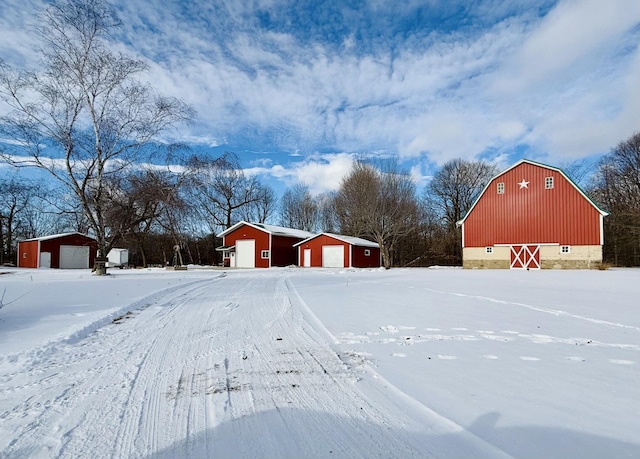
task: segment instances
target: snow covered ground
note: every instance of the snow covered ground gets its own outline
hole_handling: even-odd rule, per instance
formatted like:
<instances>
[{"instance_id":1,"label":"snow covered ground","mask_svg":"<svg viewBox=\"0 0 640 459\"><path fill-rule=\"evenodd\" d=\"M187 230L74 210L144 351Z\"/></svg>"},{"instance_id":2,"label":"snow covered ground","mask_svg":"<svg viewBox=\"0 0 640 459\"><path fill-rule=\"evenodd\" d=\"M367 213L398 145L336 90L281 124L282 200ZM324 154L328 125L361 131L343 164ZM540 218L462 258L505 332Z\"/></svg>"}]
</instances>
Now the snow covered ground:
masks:
<instances>
[{"instance_id":1,"label":"snow covered ground","mask_svg":"<svg viewBox=\"0 0 640 459\"><path fill-rule=\"evenodd\" d=\"M0 439L0 458L93 457L470 457L565 458L640 457L640 270L581 271L465 271L457 269L332 270L312 269L237 270L111 270L111 276L101 278L84 271L0 269Z\"/></svg>"}]
</instances>

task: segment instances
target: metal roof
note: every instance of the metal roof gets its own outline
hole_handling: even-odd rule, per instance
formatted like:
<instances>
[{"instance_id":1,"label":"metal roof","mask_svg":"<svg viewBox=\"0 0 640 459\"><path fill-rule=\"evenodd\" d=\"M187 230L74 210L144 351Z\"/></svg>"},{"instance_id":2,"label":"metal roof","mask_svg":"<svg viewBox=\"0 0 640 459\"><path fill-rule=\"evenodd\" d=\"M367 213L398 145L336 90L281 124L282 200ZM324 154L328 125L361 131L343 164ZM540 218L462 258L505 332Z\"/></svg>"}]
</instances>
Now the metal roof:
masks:
<instances>
[{"instance_id":1,"label":"metal roof","mask_svg":"<svg viewBox=\"0 0 640 459\"><path fill-rule=\"evenodd\" d=\"M247 225L270 234L279 236L301 238L303 239L308 238L315 234L307 231L284 227L261 223L252 223L244 221L241 221L227 229L218 235L218 237L222 237L232 232L241 226Z\"/></svg>"},{"instance_id":2,"label":"metal roof","mask_svg":"<svg viewBox=\"0 0 640 459\"><path fill-rule=\"evenodd\" d=\"M62 233L45 236L34 238L23 240L19 242L40 241L51 240L74 235L78 235L94 240L96 239L92 237L78 232L70 232L66 233Z\"/></svg>"},{"instance_id":3,"label":"metal roof","mask_svg":"<svg viewBox=\"0 0 640 459\"><path fill-rule=\"evenodd\" d=\"M356 237L323 232L323 233L316 234L294 245L294 247L300 245L318 237L324 235L347 243L352 245L359 246L368 247L379 248L379 244L368 240Z\"/></svg>"}]
</instances>

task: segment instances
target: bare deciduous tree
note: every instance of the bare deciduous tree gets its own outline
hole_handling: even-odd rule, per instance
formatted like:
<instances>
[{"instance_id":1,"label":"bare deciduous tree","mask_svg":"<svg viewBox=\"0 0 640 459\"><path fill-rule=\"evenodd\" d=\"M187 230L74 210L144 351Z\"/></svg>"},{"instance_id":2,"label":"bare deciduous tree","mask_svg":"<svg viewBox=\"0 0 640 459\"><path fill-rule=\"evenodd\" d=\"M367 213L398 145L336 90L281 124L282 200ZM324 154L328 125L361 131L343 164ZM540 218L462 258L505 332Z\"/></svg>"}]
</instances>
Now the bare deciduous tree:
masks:
<instances>
[{"instance_id":1,"label":"bare deciduous tree","mask_svg":"<svg viewBox=\"0 0 640 459\"><path fill-rule=\"evenodd\" d=\"M281 214L281 225L292 228L308 231L315 231L317 224L318 210L317 205L313 198L307 185L303 184L296 184L284 192L280 202Z\"/></svg>"},{"instance_id":2,"label":"bare deciduous tree","mask_svg":"<svg viewBox=\"0 0 640 459\"><path fill-rule=\"evenodd\" d=\"M360 162L356 162L348 176L344 178L336 197L336 211L340 225L340 231L344 234L367 238L376 241L380 246L384 267L388 269L393 265L393 256L396 245L403 237L415 230L420 219L420 207L417 200L415 183L409 174L400 170L396 162L382 163L382 170L370 164Z\"/></svg>"},{"instance_id":3,"label":"bare deciduous tree","mask_svg":"<svg viewBox=\"0 0 640 459\"><path fill-rule=\"evenodd\" d=\"M425 207L427 212L440 220L445 229L445 239L441 243L451 258L452 264L460 264L462 259L461 234L456 224L466 214L491 178L497 173L496 167L483 161L468 161L461 159L455 159L445 163L442 167L434 176L425 190Z\"/></svg>"},{"instance_id":4,"label":"bare deciduous tree","mask_svg":"<svg viewBox=\"0 0 640 459\"><path fill-rule=\"evenodd\" d=\"M18 237L31 237L27 224L30 216L37 212L37 207L40 203L39 196L41 188L38 184L28 181L12 178L8 180L0 180L0 265L14 260L15 248L15 242Z\"/></svg>"},{"instance_id":5,"label":"bare deciduous tree","mask_svg":"<svg viewBox=\"0 0 640 459\"><path fill-rule=\"evenodd\" d=\"M192 194L193 199L198 202L204 218L210 220L209 224L214 233L217 228L228 228L239 221L243 210L259 202L264 196L264 189L255 177L247 177L240 166L237 156L231 152L226 152L222 157L211 160L205 160L193 157L188 164L193 169Z\"/></svg>"},{"instance_id":6,"label":"bare deciduous tree","mask_svg":"<svg viewBox=\"0 0 640 459\"><path fill-rule=\"evenodd\" d=\"M640 266L640 132L636 132L628 139L620 143L607 155L601 160L591 188L589 192L610 214L605 220L605 239L604 258L618 265Z\"/></svg>"},{"instance_id":7,"label":"bare deciduous tree","mask_svg":"<svg viewBox=\"0 0 640 459\"><path fill-rule=\"evenodd\" d=\"M99 255L105 257L112 245L107 229L103 195L108 176L117 174L139 158L142 152L159 133L179 122L191 119L194 111L178 99L159 96L147 85L140 83L137 76L148 68L145 62L110 51L111 32L121 25L112 7L102 0L59 0L49 5L42 15L42 25L38 31L43 42L41 50L43 69L40 73L15 71L4 64L0 65L0 95L13 111L0 122L0 133L16 141L12 151L6 152L3 157L18 166L34 166L47 171L67 187L76 197L98 242ZM60 154L60 158L50 158L51 147Z\"/></svg>"}]
</instances>

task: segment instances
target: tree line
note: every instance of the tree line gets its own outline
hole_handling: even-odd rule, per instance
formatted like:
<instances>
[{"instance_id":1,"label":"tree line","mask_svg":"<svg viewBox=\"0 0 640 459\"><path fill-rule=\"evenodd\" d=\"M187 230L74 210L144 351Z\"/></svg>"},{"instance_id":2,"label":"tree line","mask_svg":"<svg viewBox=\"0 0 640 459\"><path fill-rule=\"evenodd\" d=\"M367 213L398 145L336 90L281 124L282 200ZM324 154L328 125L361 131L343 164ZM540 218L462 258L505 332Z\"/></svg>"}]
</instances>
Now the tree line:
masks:
<instances>
[{"instance_id":1,"label":"tree line","mask_svg":"<svg viewBox=\"0 0 640 459\"><path fill-rule=\"evenodd\" d=\"M181 123L193 121L194 110L179 99L163 96L139 78L148 70L145 62L114 51L113 40L121 23L112 7L102 0L57 0L44 9L36 31L42 40L39 71L16 70L0 60L0 97L9 111L0 120L0 136L7 141L0 145L0 157L10 166L38 168L54 181L52 187L6 174L0 181L0 264L15 261L16 240L67 231L87 232L97 238L99 255L104 258L112 247L129 247L135 265L166 263L175 245L181 246L187 263L217 263L215 234L241 220L278 223L291 228L338 233L366 238L380 244L384 266L461 265L461 233L456 224L465 214L497 171L494 165L482 161L452 160L440 167L423 190L395 161L356 161L336 191L313 196L304 183L289 188L279 200L272 189L244 173L235 154L228 152L215 159L191 155L182 144L158 141ZM605 220L605 260L618 265L640 265L640 134L635 134L603 158L587 187L588 194L610 214Z\"/></svg>"}]
</instances>

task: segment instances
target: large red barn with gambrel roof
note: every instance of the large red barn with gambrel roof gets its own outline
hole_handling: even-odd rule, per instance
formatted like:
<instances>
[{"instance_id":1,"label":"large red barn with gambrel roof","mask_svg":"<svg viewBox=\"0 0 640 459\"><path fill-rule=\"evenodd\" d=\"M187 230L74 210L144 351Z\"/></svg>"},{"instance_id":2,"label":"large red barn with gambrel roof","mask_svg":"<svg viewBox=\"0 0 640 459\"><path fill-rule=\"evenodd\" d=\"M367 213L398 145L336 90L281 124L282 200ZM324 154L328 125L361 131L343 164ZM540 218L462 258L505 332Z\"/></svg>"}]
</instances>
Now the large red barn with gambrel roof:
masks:
<instances>
[{"instance_id":1,"label":"large red barn with gambrel roof","mask_svg":"<svg viewBox=\"0 0 640 459\"><path fill-rule=\"evenodd\" d=\"M560 169L528 160L522 160L492 179L463 219L458 223L462 228L463 264L464 268L506 268L519 269L564 268L587 268L602 261L603 231L603 220L607 213L602 210Z\"/></svg>"}]
</instances>

